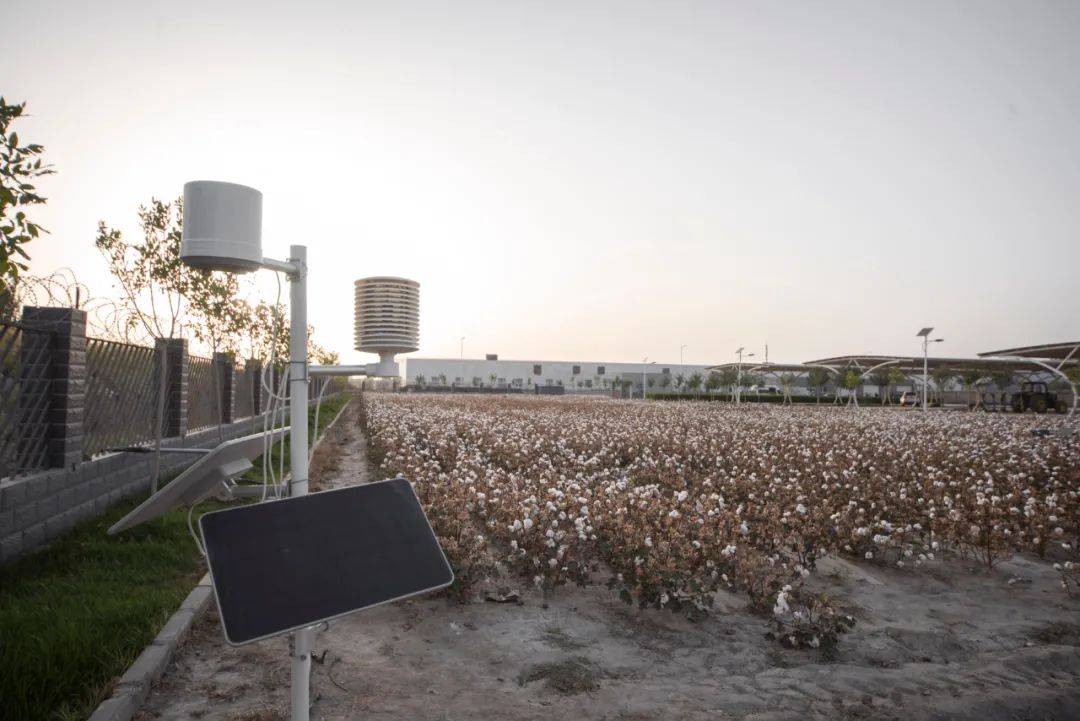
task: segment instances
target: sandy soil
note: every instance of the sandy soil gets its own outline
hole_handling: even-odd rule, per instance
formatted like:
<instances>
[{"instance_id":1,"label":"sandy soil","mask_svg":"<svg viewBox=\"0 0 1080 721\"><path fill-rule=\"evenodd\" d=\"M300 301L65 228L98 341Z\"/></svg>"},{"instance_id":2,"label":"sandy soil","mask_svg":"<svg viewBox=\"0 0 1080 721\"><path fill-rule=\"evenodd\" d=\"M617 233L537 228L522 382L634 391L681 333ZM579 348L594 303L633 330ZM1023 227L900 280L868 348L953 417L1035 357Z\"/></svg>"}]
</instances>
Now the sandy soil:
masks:
<instances>
[{"instance_id":1,"label":"sandy soil","mask_svg":"<svg viewBox=\"0 0 1080 721\"><path fill-rule=\"evenodd\" d=\"M817 651L792 651L764 638L768 621L746 611L743 597L723 596L710 618L696 622L672 613L626 607L600 583L583 589L561 589L545 602L538 592L522 589L518 604L484 601L507 582L480 590L474 601L461 606L436 597L386 606L339 621L317 636L312 682L312 719L833 719L1080 719L1080 601L1066 597L1048 563L1017 556L989 573L957 561L941 561L913 571L828 560L821 562L812 583L842 600L859 622L841 641L837 657L826 659ZM287 638L236 648L224 644L215 611L200 620L137 719L287 719L289 674ZM353 407L341 420L340 457L320 480L323 488L371 479Z\"/></svg>"}]
</instances>

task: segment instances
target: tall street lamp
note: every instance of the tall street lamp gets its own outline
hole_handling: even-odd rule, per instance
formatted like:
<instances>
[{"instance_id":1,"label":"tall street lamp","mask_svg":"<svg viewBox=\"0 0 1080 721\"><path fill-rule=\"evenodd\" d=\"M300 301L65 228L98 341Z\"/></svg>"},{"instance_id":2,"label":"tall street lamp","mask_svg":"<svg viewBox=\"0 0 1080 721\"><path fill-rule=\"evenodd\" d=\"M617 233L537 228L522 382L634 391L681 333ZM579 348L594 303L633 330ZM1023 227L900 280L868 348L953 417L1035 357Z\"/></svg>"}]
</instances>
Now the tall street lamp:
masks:
<instances>
[{"instance_id":1,"label":"tall street lamp","mask_svg":"<svg viewBox=\"0 0 1080 721\"><path fill-rule=\"evenodd\" d=\"M736 352L738 357L736 390L735 397L735 401L737 404L741 403L741 372L744 353L744 347L740 347ZM746 358L754 357L755 353L746 354Z\"/></svg>"},{"instance_id":2,"label":"tall street lamp","mask_svg":"<svg viewBox=\"0 0 1080 721\"><path fill-rule=\"evenodd\" d=\"M460 337L460 350L459 354L460 372L461 383L464 387L465 381L464 365L463 354L463 348L465 337Z\"/></svg>"},{"instance_id":3,"label":"tall street lamp","mask_svg":"<svg viewBox=\"0 0 1080 721\"><path fill-rule=\"evenodd\" d=\"M684 384L686 379L685 377L684 358L684 351L688 346L684 344L680 346L680 372L679 374L683 379Z\"/></svg>"},{"instance_id":4,"label":"tall street lamp","mask_svg":"<svg viewBox=\"0 0 1080 721\"><path fill-rule=\"evenodd\" d=\"M927 404L928 374L928 347L930 343L938 343L943 342L943 338L930 339L930 335L934 328L932 327L924 327L916 336L923 338L924 363L923 372L922 403L922 410L927 411Z\"/></svg>"},{"instance_id":5,"label":"tall street lamp","mask_svg":"<svg viewBox=\"0 0 1080 721\"><path fill-rule=\"evenodd\" d=\"M649 362L647 357L644 357L642 363L643 361L643 371L642 369L643 383L642 396L643 400L647 400L646 392L647 382L647 369L649 365L655 365L655 361Z\"/></svg>"}]
</instances>

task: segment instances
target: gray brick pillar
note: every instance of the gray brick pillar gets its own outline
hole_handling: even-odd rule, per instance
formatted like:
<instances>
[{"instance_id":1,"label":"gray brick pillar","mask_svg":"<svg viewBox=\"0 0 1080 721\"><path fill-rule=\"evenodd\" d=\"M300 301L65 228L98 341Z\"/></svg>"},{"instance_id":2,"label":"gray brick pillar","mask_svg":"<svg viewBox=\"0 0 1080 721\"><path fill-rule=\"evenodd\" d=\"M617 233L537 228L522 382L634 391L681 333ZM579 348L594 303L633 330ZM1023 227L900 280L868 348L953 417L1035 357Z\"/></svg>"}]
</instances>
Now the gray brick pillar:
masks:
<instances>
[{"instance_id":1,"label":"gray brick pillar","mask_svg":"<svg viewBox=\"0 0 1080 721\"><path fill-rule=\"evenodd\" d=\"M220 416L220 423L225 424L232 423L235 416L234 411L234 361L231 354L219 352L212 355L213 371L218 384Z\"/></svg>"},{"instance_id":2,"label":"gray brick pillar","mask_svg":"<svg viewBox=\"0 0 1080 721\"><path fill-rule=\"evenodd\" d=\"M77 309L27 306L23 310L21 324L29 328L50 332L47 375L48 381L48 410L45 417L46 437L45 461L49 467L73 468L82 461L83 448L86 382L86 312Z\"/></svg>"},{"instance_id":3,"label":"gray brick pillar","mask_svg":"<svg viewBox=\"0 0 1080 721\"><path fill-rule=\"evenodd\" d=\"M155 340L156 353L155 358L155 378L160 378L161 365L164 361L165 379L165 398L162 435L166 438L183 436L187 433L188 423L188 357L187 340L178 338L160 338Z\"/></svg>"},{"instance_id":4,"label":"gray brick pillar","mask_svg":"<svg viewBox=\"0 0 1080 721\"><path fill-rule=\"evenodd\" d=\"M245 363L246 376L247 381L241 391L248 394L251 399L252 416L259 416L263 411L263 395L261 385L262 364L260 360L256 359L248 359Z\"/></svg>"}]
</instances>

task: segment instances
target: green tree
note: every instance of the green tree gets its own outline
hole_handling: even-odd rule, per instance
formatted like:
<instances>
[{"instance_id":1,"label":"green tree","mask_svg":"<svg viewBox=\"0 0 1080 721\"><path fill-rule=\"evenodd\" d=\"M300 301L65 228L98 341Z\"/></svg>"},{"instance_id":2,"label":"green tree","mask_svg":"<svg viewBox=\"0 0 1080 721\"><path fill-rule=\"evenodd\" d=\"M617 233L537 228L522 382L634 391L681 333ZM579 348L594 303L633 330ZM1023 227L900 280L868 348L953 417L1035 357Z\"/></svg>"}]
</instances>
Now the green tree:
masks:
<instances>
[{"instance_id":1,"label":"green tree","mask_svg":"<svg viewBox=\"0 0 1080 721\"><path fill-rule=\"evenodd\" d=\"M687 386L692 392L696 392L702 385L703 379L700 373L694 372L689 378L687 382Z\"/></svg>"},{"instance_id":2,"label":"green tree","mask_svg":"<svg viewBox=\"0 0 1080 721\"><path fill-rule=\"evenodd\" d=\"M734 396L734 387L738 380L738 373L737 369L731 366L725 366L720 372L721 385L729 389L729 392Z\"/></svg>"},{"instance_id":3,"label":"green tree","mask_svg":"<svg viewBox=\"0 0 1080 721\"><path fill-rule=\"evenodd\" d=\"M970 405L976 409L981 405L981 399L980 394L976 394L975 388L986 375L985 371L972 368L963 370L961 374L961 379L964 385L965 391L968 395Z\"/></svg>"},{"instance_id":4,"label":"green tree","mask_svg":"<svg viewBox=\"0 0 1080 721\"><path fill-rule=\"evenodd\" d=\"M821 367L813 367L808 374L808 383L815 393L815 402L819 404L821 394L823 394L828 383L831 375L828 369Z\"/></svg>"},{"instance_id":5,"label":"green tree","mask_svg":"<svg viewBox=\"0 0 1080 721\"><path fill-rule=\"evenodd\" d=\"M24 246L48 231L28 218L27 211L31 206L44 205L47 199L38 193L32 180L55 173L51 165L43 164L43 146L36 144L21 144L17 133L12 128L16 120L24 116L26 103L9 104L0 96L0 317L14 314L13 302L14 290L21 272L27 270L29 257Z\"/></svg>"},{"instance_id":6,"label":"green tree","mask_svg":"<svg viewBox=\"0 0 1080 721\"><path fill-rule=\"evenodd\" d=\"M857 390L862 381L862 376L857 370L849 368L845 373L842 381L843 385L849 392L849 404L858 405L858 395Z\"/></svg>"},{"instance_id":7,"label":"green tree","mask_svg":"<svg viewBox=\"0 0 1080 721\"><path fill-rule=\"evenodd\" d=\"M152 199L149 205L140 206L138 214L143 237L139 242L126 242L121 231L99 222L95 245L103 255L121 292L129 326L137 326L146 338L180 337L188 326L197 338L211 342L219 338L220 325L231 325L236 321L233 306L241 305L236 297L238 286L235 274L192 269L180 260L180 249L182 226L182 199L170 202ZM228 307L228 318L207 318ZM243 327L250 327L251 318L243 318Z\"/></svg>"},{"instance_id":8,"label":"green tree","mask_svg":"<svg viewBox=\"0 0 1080 721\"><path fill-rule=\"evenodd\" d=\"M943 394L950 381L955 377L955 372L947 368L941 367L931 371L930 376L933 382L938 404L942 404L944 400Z\"/></svg>"},{"instance_id":9,"label":"green tree","mask_svg":"<svg viewBox=\"0 0 1080 721\"><path fill-rule=\"evenodd\" d=\"M797 378L796 374L788 372L779 374L778 379L783 390L784 400L785 403L791 402L791 393Z\"/></svg>"},{"instance_id":10,"label":"green tree","mask_svg":"<svg viewBox=\"0 0 1080 721\"><path fill-rule=\"evenodd\" d=\"M426 381L426 377L422 374L417 374L415 377L415 383L417 387L422 388L425 386Z\"/></svg>"},{"instance_id":11,"label":"green tree","mask_svg":"<svg viewBox=\"0 0 1080 721\"><path fill-rule=\"evenodd\" d=\"M722 379L720 374L712 370L708 375L705 381L705 388L707 392L714 392L722 386Z\"/></svg>"},{"instance_id":12,"label":"green tree","mask_svg":"<svg viewBox=\"0 0 1080 721\"><path fill-rule=\"evenodd\" d=\"M681 373L676 376L675 381L675 387L677 391L682 391L685 385L686 380Z\"/></svg>"},{"instance_id":13,"label":"green tree","mask_svg":"<svg viewBox=\"0 0 1080 721\"><path fill-rule=\"evenodd\" d=\"M886 402L891 404L892 390L896 385L904 381L905 377L904 373L898 368L894 366L889 368L886 379L887 383L886 388Z\"/></svg>"}]
</instances>

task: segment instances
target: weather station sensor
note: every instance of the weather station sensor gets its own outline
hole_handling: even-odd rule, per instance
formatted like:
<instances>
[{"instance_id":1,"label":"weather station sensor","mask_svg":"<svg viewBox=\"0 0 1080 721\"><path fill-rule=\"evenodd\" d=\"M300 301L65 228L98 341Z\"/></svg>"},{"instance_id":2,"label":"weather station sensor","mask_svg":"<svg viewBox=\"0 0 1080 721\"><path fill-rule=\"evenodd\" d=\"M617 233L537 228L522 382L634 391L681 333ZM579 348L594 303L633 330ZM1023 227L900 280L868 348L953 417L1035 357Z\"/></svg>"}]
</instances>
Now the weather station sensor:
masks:
<instances>
[{"instance_id":1,"label":"weather station sensor","mask_svg":"<svg viewBox=\"0 0 1080 721\"><path fill-rule=\"evenodd\" d=\"M380 358L375 375L384 376L398 375L397 365L393 358L396 354L416 351L419 346L419 282L396 277L368 277L355 281L355 350L377 354Z\"/></svg>"},{"instance_id":2,"label":"weather station sensor","mask_svg":"<svg viewBox=\"0 0 1080 721\"><path fill-rule=\"evenodd\" d=\"M261 243L262 195L259 191L243 185L213 181L193 181L184 185L184 211L181 248L181 257L190 267L244 273L260 269L263 260Z\"/></svg>"},{"instance_id":3,"label":"weather station sensor","mask_svg":"<svg viewBox=\"0 0 1080 721\"><path fill-rule=\"evenodd\" d=\"M399 376L394 354L417 350L418 344L419 283L402 278L376 277L356 281L356 350L379 354L379 362L363 365L309 366L307 352L307 247L291 244L287 261L262 256L262 193L248 186L216 181L193 181L184 185L184 211L180 258L188 266L202 270L244 273L266 268L288 276L290 305L288 385L292 415L290 428L261 433L221 444L108 530L114 534L184 504L192 505L220 484L251 467L250 459L288 431L290 442L290 476L286 498L210 513L199 521L227 641L238 644L277 634L291 633L291 718L295 721L309 720L311 651L315 626L333 618L391 600L442 588L454 578L410 483L402 478L308 496L309 445L307 412L310 378L325 376Z\"/></svg>"}]
</instances>

